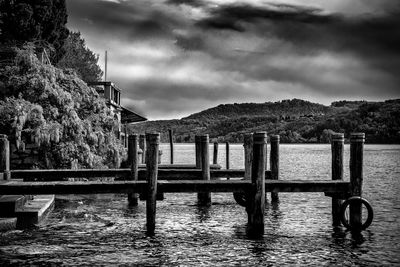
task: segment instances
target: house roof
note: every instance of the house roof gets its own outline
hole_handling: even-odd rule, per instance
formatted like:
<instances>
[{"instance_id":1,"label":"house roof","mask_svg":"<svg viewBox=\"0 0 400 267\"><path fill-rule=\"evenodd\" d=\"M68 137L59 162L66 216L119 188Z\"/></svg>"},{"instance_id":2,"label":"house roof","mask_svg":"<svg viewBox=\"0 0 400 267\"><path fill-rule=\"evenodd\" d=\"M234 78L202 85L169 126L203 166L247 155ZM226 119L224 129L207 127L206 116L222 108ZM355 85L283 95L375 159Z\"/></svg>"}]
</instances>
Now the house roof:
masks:
<instances>
[{"instance_id":1,"label":"house roof","mask_svg":"<svg viewBox=\"0 0 400 267\"><path fill-rule=\"evenodd\" d=\"M126 108L121 106L122 109L121 114L121 123L125 124L126 123L131 123L138 122L147 121L147 118L144 117Z\"/></svg>"}]
</instances>

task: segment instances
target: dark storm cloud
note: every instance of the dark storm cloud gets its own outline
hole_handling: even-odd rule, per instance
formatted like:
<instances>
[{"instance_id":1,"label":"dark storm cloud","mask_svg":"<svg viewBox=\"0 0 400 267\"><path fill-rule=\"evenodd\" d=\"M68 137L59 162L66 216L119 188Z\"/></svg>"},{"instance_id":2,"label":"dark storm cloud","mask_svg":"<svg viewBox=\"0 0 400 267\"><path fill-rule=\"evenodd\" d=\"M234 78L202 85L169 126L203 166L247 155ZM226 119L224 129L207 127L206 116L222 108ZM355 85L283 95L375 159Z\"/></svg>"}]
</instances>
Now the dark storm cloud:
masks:
<instances>
[{"instance_id":1,"label":"dark storm cloud","mask_svg":"<svg viewBox=\"0 0 400 267\"><path fill-rule=\"evenodd\" d=\"M203 30L201 34L207 37L209 31L232 31L232 34L240 34L244 36L254 34L266 40L275 39L279 40L279 45L274 47L259 47L255 50L245 50L235 49L239 53L248 54L242 59L241 64L229 64L235 68L247 74L249 78L261 80L265 79L290 82L300 82L318 90L330 92L335 87L344 93L350 88L339 88L340 81L336 84L326 84L317 77L310 75L312 65L302 69L287 67L272 66L268 62L271 55L280 54L284 57L289 57L299 55L315 55L328 51L357 58L378 72L383 72L387 74L360 75L367 69L361 68L353 73L360 83L365 82L369 83L369 89L371 94L377 95L380 91L370 87L371 83L382 88L389 93L394 93L398 88L400 77L398 70L400 66L400 14L399 9L392 9L390 13L378 16L374 16L370 14L348 17L337 14L326 14L319 9L299 6L271 4L263 7L244 4L232 4L210 9L208 17L197 22L196 25ZM192 43L196 45L198 39L207 39L196 36L192 36ZM215 48L209 49L203 44L204 50L208 49L210 53L216 53ZM190 38L184 42L186 48L190 48ZM239 66L253 66L258 66L251 68ZM193 46L198 50L198 46Z\"/></svg>"},{"instance_id":2,"label":"dark storm cloud","mask_svg":"<svg viewBox=\"0 0 400 267\"><path fill-rule=\"evenodd\" d=\"M195 7L201 7L206 5L206 3L204 1L200 0L170 0L166 1L167 4L176 5L187 5Z\"/></svg>"},{"instance_id":3,"label":"dark storm cloud","mask_svg":"<svg viewBox=\"0 0 400 267\"><path fill-rule=\"evenodd\" d=\"M173 29L182 23L176 17L160 9L153 8L150 3L143 1L139 4L134 1L125 1L117 2L89 0L85 1L70 0L67 4L70 16L70 21L78 22L80 27L85 27L84 22L86 22L86 27L90 27L92 30L96 30L100 33L108 33L105 35L118 35L119 38L128 39L154 38L158 39L171 37Z\"/></svg>"}]
</instances>

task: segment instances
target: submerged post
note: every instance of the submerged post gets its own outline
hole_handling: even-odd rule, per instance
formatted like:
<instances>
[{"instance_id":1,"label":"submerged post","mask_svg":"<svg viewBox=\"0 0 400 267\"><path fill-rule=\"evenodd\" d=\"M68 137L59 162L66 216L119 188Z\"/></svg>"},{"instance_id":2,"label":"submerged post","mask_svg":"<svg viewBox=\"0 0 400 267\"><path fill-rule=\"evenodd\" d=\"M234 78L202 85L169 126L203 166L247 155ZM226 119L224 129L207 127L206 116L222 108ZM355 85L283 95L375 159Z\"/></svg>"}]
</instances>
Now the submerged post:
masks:
<instances>
[{"instance_id":1,"label":"submerged post","mask_svg":"<svg viewBox=\"0 0 400 267\"><path fill-rule=\"evenodd\" d=\"M264 221L265 199L265 180L266 146L266 132L256 132L253 136L253 153L252 172L251 176L252 180L252 189L249 193L249 197L247 210L248 216L248 234L251 236L256 236L258 237L264 235Z\"/></svg>"},{"instance_id":2,"label":"submerged post","mask_svg":"<svg viewBox=\"0 0 400 267\"><path fill-rule=\"evenodd\" d=\"M218 142L214 142L213 151L213 164L218 164Z\"/></svg>"},{"instance_id":3,"label":"submerged post","mask_svg":"<svg viewBox=\"0 0 400 267\"><path fill-rule=\"evenodd\" d=\"M146 161L147 185L146 213L146 218L147 234L153 235L155 230L156 206L157 186L158 164L160 133L147 133L146 136L146 141L148 144L147 156Z\"/></svg>"},{"instance_id":4,"label":"submerged post","mask_svg":"<svg viewBox=\"0 0 400 267\"><path fill-rule=\"evenodd\" d=\"M128 140L128 155L129 163L131 170L131 174L129 178L130 180L134 180L137 181L138 179L138 135L136 134L132 134L134 135L129 135ZM136 193L128 193L128 200L129 206L134 206L138 205L138 194Z\"/></svg>"},{"instance_id":5,"label":"submerged post","mask_svg":"<svg viewBox=\"0 0 400 267\"><path fill-rule=\"evenodd\" d=\"M143 164L145 163L146 155L146 145L145 136L144 134L140 134L139 139L139 147L142 151L141 163Z\"/></svg>"},{"instance_id":6,"label":"submerged post","mask_svg":"<svg viewBox=\"0 0 400 267\"><path fill-rule=\"evenodd\" d=\"M280 136L278 135L271 135L270 138L270 163L271 179L276 180L280 179L279 178L279 148ZM279 201L279 197L277 192L271 192L271 201L273 202L277 202Z\"/></svg>"},{"instance_id":7,"label":"submerged post","mask_svg":"<svg viewBox=\"0 0 400 267\"><path fill-rule=\"evenodd\" d=\"M229 142L226 142L226 169L230 169L230 165L229 160L230 162L229 155L230 157L229 153L230 155L229 150Z\"/></svg>"},{"instance_id":8,"label":"submerged post","mask_svg":"<svg viewBox=\"0 0 400 267\"><path fill-rule=\"evenodd\" d=\"M201 162L202 176L202 180L210 180L210 173L209 152L209 137L206 133L206 135L202 135L198 137L199 144L201 153ZM211 193L209 192L199 192L198 195L198 204L201 205L207 206L211 204Z\"/></svg>"},{"instance_id":9,"label":"submerged post","mask_svg":"<svg viewBox=\"0 0 400 267\"><path fill-rule=\"evenodd\" d=\"M0 180L9 180L11 179L10 166L10 148L8 139L7 135L1 134L0 135Z\"/></svg>"},{"instance_id":10,"label":"submerged post","mask_svg":"<svg viewBox=\"0 0 400 267\"><path fill-rule=\"evenodd\" d=\"M357 196L362 197L363 170L363 152L365 137L365 133L352 133L350 137L350 190L352 196ZM362 206L361 202L354 202L350 204L350 224L353 229L361 229L362 223Z\"/></svg>"},{"instance_id":11,"label":"submerged post","mask_svg":"<svg viewBox=\"0 0 400 267\"><path fill-rule=\"evenodd\" d=\"M169 129L169 134L170 150L170 163L173 164L174 162L174 155L173 140L173 134L172 129Z\"/></svg>"},{"instance_id":12,"label":"submerged post","mask_svg":"<svg viewBox=\"0 0 400 267\"><path fill-rule=\"evenodd\" d=\"M332 180L343 180L343 172L344 138L344 133L338 133L333 135L332 136L331 144L332 158ZM334 197L332 197L332 224L335 228L341 225L340 218L340 211L342 200Z\"/></svg>"}]
</instances>

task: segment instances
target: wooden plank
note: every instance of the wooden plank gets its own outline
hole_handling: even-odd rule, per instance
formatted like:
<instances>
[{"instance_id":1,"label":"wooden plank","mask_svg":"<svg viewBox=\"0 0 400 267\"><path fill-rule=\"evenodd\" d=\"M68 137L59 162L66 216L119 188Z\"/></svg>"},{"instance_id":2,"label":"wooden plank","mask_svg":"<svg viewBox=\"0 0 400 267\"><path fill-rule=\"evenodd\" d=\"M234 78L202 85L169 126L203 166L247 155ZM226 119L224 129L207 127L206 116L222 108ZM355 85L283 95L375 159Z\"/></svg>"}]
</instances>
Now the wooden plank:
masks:
<instances>
[{"instance_id":1,"label":"wooden plank","mask_svg":"<svg viewBox=\"0 0 400 267\"><path fill-rule=\"evenodd\" d=\"M109 177L114 177L118 180L128 179L131 174L131 169L84 169L80 170L17 170L11 171L13 178L22 179L29 181L62 181L69 177L78 178L86 178ZM180 180L201 179L201 169L159 169L158 172L159 180ZM210 171L211 179L224 178L240 178L244 177L244 170L239 169L239 170L214 169ZM146 169L139 169L138 174L139 180L144 180L146 176ZM270 171L266 171L266 178L269 179L270 175Z\"/></svg>"},{"instance_id":2,"label":"wooden plank","mask_svg":"<svg viewBox=\"0 0 400 267\"><path fill-rule=\"evenodd\" d=\"M112 182L108 181L103 182L99 181L88 181L70 182L66 181L44 182L29 182L15 181L11 180L0 183L0 195L37 194L85 194L142 192L147 188L147 181L116 181ZM159 191L168 192L199 192L198 190L214 192L243 192L251 188L251 181L243 180L183 180L181 181L158 181ZM266 191L271 192L327 192L334 193L349 192L351 183L338 180L311 181L297 180L293 181L271 180L265 180Z\"/></svg>"}]
</instances>

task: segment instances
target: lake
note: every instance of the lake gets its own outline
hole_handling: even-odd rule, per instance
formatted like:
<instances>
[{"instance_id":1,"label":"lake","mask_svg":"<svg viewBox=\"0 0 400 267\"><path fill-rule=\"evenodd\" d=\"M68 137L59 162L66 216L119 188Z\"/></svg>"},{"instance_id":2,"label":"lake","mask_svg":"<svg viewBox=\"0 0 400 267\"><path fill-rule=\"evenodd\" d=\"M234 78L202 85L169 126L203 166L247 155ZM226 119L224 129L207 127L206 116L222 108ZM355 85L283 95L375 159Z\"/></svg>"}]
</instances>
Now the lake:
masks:
<instances>
[{"instance_id":1,"label":"lake","mask_svg":"<svg viewBox=\"0 0 400 267\"><path fill-rule=\"evenodd\" d=\"M323 193L280 193L280 202L276 204L266 203L265 232L263 238L255 240L248 239L245 233L247 218L244 208L236 204L231 193L212 193L213 205L209 208L196 206L197 194L166 194L166 200L157 202L156 236L148 237L145 233L145 203L141 201L138 207L131 208L127 207L127 197L122 194L57 196L55 209L44 224L34 229L22 231L18 230L0 234L0 266L15 265L132 265L148 266L157 265L172 266L261 266L290 265L319 266L323 265L352 266L400 266L400 228L399 224L400 208L400 145L365 145L364 158L364 197L371 203L374 210L374 220L369 228L356 236L343 229L334 231L331 225L331 198L325 197ZM331 164L331 154L330 145L282 144L280 148L280 178L284 180L297 179L330 180ZM194 144L175 144L175 163L194 163ZM231 168L243 168L243 146L238 144L230 147ZM345 144L345 180L349 180L349 146ZM162 144L162 163L169 163L168 145ZM218 164L225 165L225 145L220 145Z\"/></svg>"}]
</instances>

